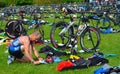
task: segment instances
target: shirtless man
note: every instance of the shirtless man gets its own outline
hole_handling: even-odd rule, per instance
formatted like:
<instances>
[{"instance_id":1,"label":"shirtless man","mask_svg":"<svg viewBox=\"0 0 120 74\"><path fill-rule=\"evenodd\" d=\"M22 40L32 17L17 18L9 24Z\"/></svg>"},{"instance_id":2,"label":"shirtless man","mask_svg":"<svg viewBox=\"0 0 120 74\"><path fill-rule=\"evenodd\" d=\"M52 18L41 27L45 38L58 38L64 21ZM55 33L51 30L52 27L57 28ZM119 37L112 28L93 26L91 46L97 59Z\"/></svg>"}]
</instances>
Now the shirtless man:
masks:
<instances>
[{"instance_id":1,"label":"shirtless man","mask_svg":"<svg viewBox=\"0 0 120 74\"><path fill-rule=\"evenodd\" d=\"M40 57L35 47L35 41L39 39L40 39L40 35L39 32L35 32L30 35L28 36L21 36L12 41L11 45L9 47L9 51L10 55L14 56L16 58L14 59L20 62L31 62L33 64L40 64L43 59ZM38 60L35 61L32 57L32 51L33 51L35 56L36 56ZM24 51L24 55L23 53Z\"/></svg>"}]
</instances>

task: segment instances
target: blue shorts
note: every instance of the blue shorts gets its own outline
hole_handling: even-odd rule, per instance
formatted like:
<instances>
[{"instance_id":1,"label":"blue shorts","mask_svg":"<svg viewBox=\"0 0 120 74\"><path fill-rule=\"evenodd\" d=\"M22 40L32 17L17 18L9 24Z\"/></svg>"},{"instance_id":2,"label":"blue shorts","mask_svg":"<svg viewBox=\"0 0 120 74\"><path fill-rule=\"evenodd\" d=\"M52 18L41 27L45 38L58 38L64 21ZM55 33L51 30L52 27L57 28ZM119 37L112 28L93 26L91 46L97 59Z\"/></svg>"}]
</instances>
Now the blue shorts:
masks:
<instances>
[{"instance_id":1,"label":"blue shorts","mask_svg":"<svg viewBox=\"0 0 120 74\"><path fill-rule=\"evenodd\" d=\"M21 59L24 55L21 50L20 47L21 46L11 46L13 45L9 46L9 51L10 55L14 56L16 58Z\"/></svg>"}]
</instances>

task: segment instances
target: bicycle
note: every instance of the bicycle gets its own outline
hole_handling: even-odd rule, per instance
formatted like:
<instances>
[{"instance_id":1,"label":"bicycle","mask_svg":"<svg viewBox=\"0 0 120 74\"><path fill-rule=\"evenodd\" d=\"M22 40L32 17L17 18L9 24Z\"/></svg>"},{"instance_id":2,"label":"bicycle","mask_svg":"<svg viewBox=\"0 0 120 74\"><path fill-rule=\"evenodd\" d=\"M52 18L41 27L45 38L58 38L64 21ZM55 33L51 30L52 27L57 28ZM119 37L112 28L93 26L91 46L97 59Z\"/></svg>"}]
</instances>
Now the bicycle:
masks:
<instances>
[{"instance_id":1,"label":"bicycle","mask_svg":"<svg viewBox=\"0 0 120 74\"><path fill-rule=\"evenodd\" d=\"M109 8L108 10L101 12L98 14L97 12L97 15L90 16L94 19L93 20L97 21L96 22L96 28L100 29L101 28L109 29L113 29L113 32L120 32L120 19L119 21L120 17L120 13L118 12L111 12L113 13L109 12Z\"/></svg>"},{"instance_id":2,"label":"bicycle","mask_svg":"<svg viewBox=\"0 0 120 74\"><path fill-rule=\"evenodd\" d=\"M39 20L35 18L35 17L34 15L34 20L28 21L24 21L23 18L24 20L23 14L21 14L22 20L11 20L6 24L5 29L5 33L9 38L14 39L22 35L27 35L28 29L29 31L32 27L33 29L33 27L35 24L34 31L38 30L40 32L41 36L41 40L44 41L44 28L42 27L44 23L45 24L44 20L42 23L40 20ZM27 29L25 28L25 24L29 24L28 28Z\"/></svg>"},{"instance_id":3,"label":"bicycle","mask_svg":"<svg viewBox=\"0 0 120 74\"><path fill-rule=\"evenodd\" d=\"M70 22L61 21L54 24L51 30L50 37L52 45L56 48L65 49L65 48L69 48L70 43L71 44L73 49L78 42L78 38L80 35L80 44L82 48L85 52L90 52L95 51L98 47L100 43L100 34L98 30L94 27L93 26L89 26L88 22L89 20L89 18L88 17L84 15L84 11L82 14L80 19L79 17L79 21L78 25L80 25L80 21L81 21L85 24L82 26L83 27L79 29L79 26L76 32L75 31L74 25L75 25L74 19L72 18L72 14L75 12L69 9L63 8L62 9L64 14L69 14L70 16Z\"/></svg>"},{"instance_id":4,"label":"bicycle","mask_svg":"<svg viewBox=\"0 0 120 74\"><path fill-rule=\"evenodd\" d=\"M105 17L103 19L103 26L102 24L103 27L107 25L108 22L108 26L106 27L111 28L112 28L114 32L120 32L120 19L119 21L120 17L120 13L116 12L112 13L108 12L107 11L105 15L104 13Z\"/></svg>"}]
</instances>

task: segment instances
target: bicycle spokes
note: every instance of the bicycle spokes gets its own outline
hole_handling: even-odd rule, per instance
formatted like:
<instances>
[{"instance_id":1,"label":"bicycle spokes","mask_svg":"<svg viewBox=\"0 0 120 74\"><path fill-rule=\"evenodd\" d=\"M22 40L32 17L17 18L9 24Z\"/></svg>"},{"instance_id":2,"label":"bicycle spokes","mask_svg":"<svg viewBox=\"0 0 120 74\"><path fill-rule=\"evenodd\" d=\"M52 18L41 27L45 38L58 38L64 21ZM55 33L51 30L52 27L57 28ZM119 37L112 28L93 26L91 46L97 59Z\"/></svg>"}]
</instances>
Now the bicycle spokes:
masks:
<instances>
[{"instance_id":1,"label":"bicycle spokes","mask_svg":"<svg viewBox=\"0 0 120 74\"><path fill-rule=\"evenodd\" d=\"M81 45L83 49L84 50L88 52L89 51L95 50L96 49L98 45L100 40L100 36L96 29L94 28L90 28L92 27L88 28L86 28L88 29L84 31L81 36Z\"/></svg>"},{"instance_id":2,"label":"bicycle spokes","mask_svg":"<svg viewBox=\"0 0 120 74\"><path fill-rule=\"evenodd\" d=\"M92 36L92 32L89 31L88 34L88 38L91 42L94 48L95 45L93 40L94 40Z\"/></svg>"},{"instance_id":3,"label":"bicycle spokes","mask_svg":"<svg viewBox=\"0 0 120 74\"><path fill-rule=\"evenodd\" d=\"M65 32L63 31L66 27L68 24L64 22L59 22L57 23L53 26L53 27L51 31L51 36L50 34L51 38L51 43L52 43L54 47L59 48L66 48L66 46L69 42L69 37L71 34L71 29L66 30ZM62 31L64 32L61 32Z\"/></svg>"},{"instance_id":4,"label":"bicycle spokes","mask_svg":"<svg viewBox=\"0 0 120 74\"><path fill-rule=\"evenodd\" d=\"M88 34L84 36L87 36L85 37L84 38L84 43L87 48L93 48L95 46L96 42L95 38L96 40L95 34L91 31L85 34ZM88 39L88 37L89 37L89 38ZM93 40L93 38L94 38L94 39Z\"/></svg>"},{"instance_id":5,"label":"bicycle spokes","mask_svg":"<svg viewBox=\"0 0 120 74\"><path fill-rule=\"evenodd\" d=\"M62 41L62 44L64 44L66 39L68 39L68 36L64 35L66 34L61 34L60 37Z\"/></svg>"},{"instance_id":6,"label":"bicycle spokes","mask_svg":"<svg viewBox=\"0 0 120 74\"><path fill-rule=\"evenodd\" d=\"M57 28L55 32L54 33L54 39L59 41L57 42L58 46L60 43L61 45L66 43L68 40L69 35L70 34L66 33L59 35L59 32L62 30L58 28L58 30ZM59 36L60 37L55 37L55 36Z\"/></svg>"}]
</instances>

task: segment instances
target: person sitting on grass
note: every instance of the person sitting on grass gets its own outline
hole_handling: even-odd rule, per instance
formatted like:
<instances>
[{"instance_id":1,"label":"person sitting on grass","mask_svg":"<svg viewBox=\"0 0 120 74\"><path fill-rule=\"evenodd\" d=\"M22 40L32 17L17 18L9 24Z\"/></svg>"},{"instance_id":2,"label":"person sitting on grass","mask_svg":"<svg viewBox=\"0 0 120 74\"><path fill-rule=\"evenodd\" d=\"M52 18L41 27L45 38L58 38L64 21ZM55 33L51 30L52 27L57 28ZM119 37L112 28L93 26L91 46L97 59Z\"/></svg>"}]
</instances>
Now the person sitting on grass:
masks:
<instances>
[{"instance_id":1,"label":"person sitting on grass","mask_svg":"<svg viewBox=\"0 0 120 74\"><path fill-rule=\"evenodd\" d=\"M14 57L16 61L23 62L32 62L30 63L37 65L35 64L40 64L43 59L43 58L40 57L37 50L36 51L35 45L35 41L40 39L40 35L39 32L35 32L33 33L28 36L21 36L13 40L9 47L9 51L8 49L10 55ZM32 51L33 51L35 56L36 56L38 60L35 61L32 56ZM23 53L24 51L24 55Z\"/></svg>"}]
</instances>

